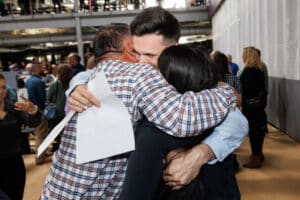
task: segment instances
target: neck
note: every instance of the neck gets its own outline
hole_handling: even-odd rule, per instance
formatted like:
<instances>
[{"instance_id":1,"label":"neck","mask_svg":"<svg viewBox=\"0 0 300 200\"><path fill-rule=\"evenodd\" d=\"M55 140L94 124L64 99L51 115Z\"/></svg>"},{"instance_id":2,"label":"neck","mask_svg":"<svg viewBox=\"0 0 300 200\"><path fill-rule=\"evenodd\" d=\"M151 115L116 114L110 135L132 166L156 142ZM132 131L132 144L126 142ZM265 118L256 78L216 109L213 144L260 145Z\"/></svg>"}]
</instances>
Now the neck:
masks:
<instances>
[{"instance_id":1,"label":"neck","mask_svg":"<svg viewBox=\"0 0 300 200\"><path fill-rule=\"evenodd\" d=\"M98 62L102 62L106 60L123 60L122 57L122 53L110 52L111 53L107 53L103 55L100 57Z\"/></svg>"}]
</instances>

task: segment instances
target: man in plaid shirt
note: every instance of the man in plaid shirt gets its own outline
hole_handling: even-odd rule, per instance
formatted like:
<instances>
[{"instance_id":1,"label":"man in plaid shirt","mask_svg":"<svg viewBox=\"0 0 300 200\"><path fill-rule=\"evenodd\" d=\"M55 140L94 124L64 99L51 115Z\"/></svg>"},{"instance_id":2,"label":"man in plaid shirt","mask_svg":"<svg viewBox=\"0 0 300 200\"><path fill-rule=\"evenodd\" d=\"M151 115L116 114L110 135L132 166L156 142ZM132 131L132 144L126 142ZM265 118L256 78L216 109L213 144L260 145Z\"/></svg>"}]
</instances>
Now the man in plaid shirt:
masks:
<instances>
[{"instance_id":1,"label":"man in plaid shirt","mask_svg":"<svg viewBox=\"0 0 300 200\"><path fill-rule=\"evenodd\" d=\"M123 60L133 59L132 44L129 38L122 36L123 41L116 46L112 46L108 49L95 45L98 50L101 49L101 61L98 65L97 71L103 70L107 78L112 90L123 102L131 116L132 123L135 124L144 115L152 122L167 133L175 136L182 137L197 135L202 131L219 123L224 117L229 109L235 106L235 98L231 89L227 86L222 86L212 90L208 90L197 93L188 92L182 95L178 94L164 79L159 72L149 65L127 63ZM76 153L76 149L75 145L76 137L76 123L77 115L75 115L66 127L62 137L61 146L54 156L52 165L43 190L42 199L117 199L123 182L127 163L126 156L122 155L79 165L75 165ZM214 154L201 152L205 164L210 157ZM72 108L81 112L82 106L73 104ZM97 36L98 41L105 41L100 31ZM224 152L228 155L234 149L230 149L230 152ZM105 36L110 37L111 33ZM203 148L196 147L198 150ZM108 56L111 60L107 60Z\"/></svg>"}]
</instances>

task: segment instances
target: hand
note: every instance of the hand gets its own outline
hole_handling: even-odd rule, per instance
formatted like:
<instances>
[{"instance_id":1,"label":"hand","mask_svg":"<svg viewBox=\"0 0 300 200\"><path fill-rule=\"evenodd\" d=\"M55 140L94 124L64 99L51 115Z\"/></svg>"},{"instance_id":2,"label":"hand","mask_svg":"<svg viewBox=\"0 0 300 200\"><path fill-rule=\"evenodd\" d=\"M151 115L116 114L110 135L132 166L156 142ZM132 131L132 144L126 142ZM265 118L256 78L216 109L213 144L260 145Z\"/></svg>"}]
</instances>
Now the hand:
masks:
<instances>
[{"instance_id":1,"label":"hand","mask_svg":"<svg viewBox=\"0 0 300 200\"><path fill-rule=\"evenodd\" d=\"M177 190L182 188L182 187L187 185L195 178L196 178L199 173L202 166L207 163L210 158L214 156L214 155L210 148L205 144L200 144L195 146L191 149L187 150L173 150L167 155L166 160L167 166L163 173L163 177L167 185L171 186L173 190Z\"/></svg>"},{"instance_id":2,"label":"hand","mask_svg":"<svg viewBox=\"0 0 300 200\"><path fill-rule=\"evenodd\" d=\"M87 86L85 85L78 85L71 94L68 100L68 107L73 110L77 112L83 112L86 108L91 106L93 105L97 107L100 107L100 101L98 101L94 95L87 90Z\"/></svg>"},{"instance_id":3,"label":"hand","mask_svg":"<svg viewBox=\"0 0 300 200\"><path fill-rule=\"evenodd\" d=\"M15 104L15 108L16 110L30 113L34 112L36 110L36 106L30 101L22 96L21 97L23 101L24 102L16 102Z\"/></svg>"}]
</instances>

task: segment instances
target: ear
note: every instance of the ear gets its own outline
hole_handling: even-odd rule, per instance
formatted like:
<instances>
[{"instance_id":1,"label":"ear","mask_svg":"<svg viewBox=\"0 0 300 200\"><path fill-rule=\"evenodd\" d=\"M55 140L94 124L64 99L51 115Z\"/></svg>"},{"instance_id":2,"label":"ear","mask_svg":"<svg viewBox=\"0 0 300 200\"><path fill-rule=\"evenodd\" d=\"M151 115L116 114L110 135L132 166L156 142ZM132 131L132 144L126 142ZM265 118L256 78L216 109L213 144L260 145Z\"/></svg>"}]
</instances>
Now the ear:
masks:
<instances>
[{"instance_id":1,"label":"ear","mask_svg":"<svg viewBox=\"0 0 300 200\"><path fill-rule=\"evenodd\" d=\"M124 44L124 46L123 59L128 62L132 62L134 63L138 61L136 55L133 51L133 46L131 41L126 41Z\"/></svg>"}]
</instances>

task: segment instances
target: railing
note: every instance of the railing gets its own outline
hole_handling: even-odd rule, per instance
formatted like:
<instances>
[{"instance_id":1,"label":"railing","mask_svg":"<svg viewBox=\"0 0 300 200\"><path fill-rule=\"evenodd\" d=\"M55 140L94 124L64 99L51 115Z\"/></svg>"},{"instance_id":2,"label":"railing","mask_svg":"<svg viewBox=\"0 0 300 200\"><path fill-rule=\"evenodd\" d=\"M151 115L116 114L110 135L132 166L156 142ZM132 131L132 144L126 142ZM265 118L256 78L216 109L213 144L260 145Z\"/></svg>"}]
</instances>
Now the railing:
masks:
<instances>
[{"instance_id":1,"label":"railing","mask_svg":"<svg viewBox=\"0 0 300 200\"><path fill-rule=\"evenodd\" d=\"M0 0L0 13L2 17L9 16L29 15L44 14L42 15L61 13L71 13L94 12L121 11L134 10L143 9L147 7L156 6L161 6L165 8L182 8L200 6L208 6L208 0L58 0L54 1L50 0L44 0L43 4L39 3L41 0L4 0L2 5ZM55 4L52 3L55 2Z\"/></svg>"}]
</instances>

